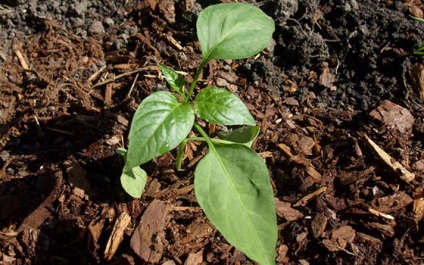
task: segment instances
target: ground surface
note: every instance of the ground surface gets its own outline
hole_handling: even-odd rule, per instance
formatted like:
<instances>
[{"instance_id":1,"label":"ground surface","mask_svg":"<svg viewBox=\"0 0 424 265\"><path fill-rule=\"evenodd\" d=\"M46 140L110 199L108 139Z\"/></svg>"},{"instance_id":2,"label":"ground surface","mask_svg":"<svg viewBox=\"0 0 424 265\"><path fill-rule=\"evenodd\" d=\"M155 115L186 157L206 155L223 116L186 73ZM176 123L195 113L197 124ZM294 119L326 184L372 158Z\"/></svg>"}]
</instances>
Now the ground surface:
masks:
<instances>
[{"instance_id":1,"label":"ground surface","mask_svg":"<svg viewBox=\"0 0 424 265\"><path fill-rule=\"evenodd\" d=\"M243 254L231 247L209 223L198 206L194 195L192 171L196 162L205 152L203 145L191 145L180 173L173 166L175 152L165 155L144 166L150 177L145 194L139 201L125 195L119 183L122 162L115 149L126 145L131 118L142 99L154 91L168 89L156 66L160 62L187 73L188 82L199 64L200 54L195 32L195 19L209 1L89 1L11 0L0 3L0 264L253 264ZM412 54L424 41L424 24L414 21L410 15L423 17L422 3L417 0L397 1L349 0L342 1L249 0L275 19L277 25L273 44L257 57L245 60L210 62L203 75L201 85L214 84L227 88L240 96L248 106L262 130L254 147L266 160L274 187L279 226L279 238L276 252L277 264L424 264L423 210L424 142L424 74L423 59ZM119 231L123 231L123 240L117 248L107 246L110 236L119 243Z\"/></svg>"}]
</instances>

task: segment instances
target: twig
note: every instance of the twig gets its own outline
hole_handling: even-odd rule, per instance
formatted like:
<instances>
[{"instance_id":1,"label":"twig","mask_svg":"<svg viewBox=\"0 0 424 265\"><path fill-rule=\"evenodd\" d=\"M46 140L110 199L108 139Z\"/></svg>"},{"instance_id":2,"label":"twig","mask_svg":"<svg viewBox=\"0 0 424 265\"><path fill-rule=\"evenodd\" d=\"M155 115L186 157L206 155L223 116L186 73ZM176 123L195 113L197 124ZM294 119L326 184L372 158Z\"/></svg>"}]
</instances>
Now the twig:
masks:
<instances>
[{"instance_id":1,"label":"twig","mask_svg":"<svg viewBox=\"0 0 424 265\"><path fill-rule=\"evenodd\" d=\"M365 134L362 135L365 139L367 143L388 166L403 180L408 183L415 179L415 174L409 172L404 166L394 159L387 153L382 149L373 141Z\"/></svg>"},{"instance_id":2,"label":"twig","mask_svg":"<svg viewBox=\"0 0 424 265\"><path fill-rule=\"evenodd\" d=\"M135 74L136 74L143 71L154 70L159 70L159 68L155 66L151 66L147 67L139 68L138 69L125 73L115 76L115 77L104 81L96 84L91 87L91 89L94 89L98 87L106 85L112 83L121 78Z\"/></svg>"}]
</instances>

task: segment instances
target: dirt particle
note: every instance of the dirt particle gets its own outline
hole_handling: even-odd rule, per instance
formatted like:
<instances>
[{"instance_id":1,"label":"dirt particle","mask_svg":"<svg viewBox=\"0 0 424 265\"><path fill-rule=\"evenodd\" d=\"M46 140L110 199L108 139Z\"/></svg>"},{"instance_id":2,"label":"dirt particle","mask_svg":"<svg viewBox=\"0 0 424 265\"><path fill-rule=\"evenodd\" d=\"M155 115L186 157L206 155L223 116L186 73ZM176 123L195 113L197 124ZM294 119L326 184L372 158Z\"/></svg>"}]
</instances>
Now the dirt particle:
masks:
<instances>
[{"instance_id":1,"label":"dirt particle","mask_svg":"<svg viewBox=\"0 0 424 265\"><path fill-rule=\"evenodd\" d=\"M105 30L103 25L102 22L99 21L95 21L91 23L88 29L89 34L93 35L102 34L100 33L105 33Z\"/></svg>"}]
</instances>

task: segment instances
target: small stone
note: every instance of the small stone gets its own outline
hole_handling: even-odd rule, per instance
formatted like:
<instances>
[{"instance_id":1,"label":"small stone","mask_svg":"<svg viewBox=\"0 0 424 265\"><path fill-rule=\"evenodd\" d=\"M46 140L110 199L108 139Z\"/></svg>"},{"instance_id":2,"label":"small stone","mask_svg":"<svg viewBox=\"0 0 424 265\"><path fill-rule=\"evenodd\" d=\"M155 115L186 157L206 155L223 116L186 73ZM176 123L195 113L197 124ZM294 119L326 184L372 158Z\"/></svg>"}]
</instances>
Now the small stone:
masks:
<instances>
[{"instance_id":1,"label":"small stone","mask_svg":"<svg viewBox=\"0 0 424 265\"><path fill-rule=\"evenodd\" d=\"M120 115L118 115L117 118L118 123L119 123L127 127L129 123L129 121L124 117Z\"/></svg>"},{"instance_id":2,"label":"small stone","mask_svg":"<svg viewBox=\"0 0 424 265\"><path fill-rule=\"evenodd\" d=\"M109 17L108 17L104 19L103 23L106 25L110 27L114 25L114 20Z\"/></svg>"},{"instance_id":3,"label":"small stone","mask_svg":"<svg viewBox=\"0 0 424 265\"><path fill-rule=\"evenodd\" d=\"M82 1L73 5L71 5L71 9L73 9L77 15L81 16L85 15L84 14L87 10L87 1Z\"/></svg>"},{"instance_id":4,"label":"small stone","mask_svg":"<svg viewBox=\"0 0 424 265\"><path fill-rule=\"evenodd\" d=\"M84 190L80 188L76 187L74 187L72 193L82 199L83 197L84 199L85 194Z\"/></svg>"},{"instance_id":5,"label":"small stone","mask_svg":"<svg viewBox=\"0 0 424 265\"><path fill-rule=\"evenodd\" d=\"M407 137L409 137L409 135L412 131L413 126L414 122L414 118L409 110L388 100L384 100L377 108L370 112L370 116L381 122L386 125L390 129L396 130Z\"/></svg>"},{"instance_id":6,"label":"small stone","mask_svg":"<svg viewBox=\"0 0 424 265\"><path fill-rule=\"evenodd\" d=\"M112 136L112 137L106 140L106 143L111 146L118 145L120 142L120 138L117 136Z\"/></svg>"},{"instance_id":7,"label":"small stone","mask_svg":"<svg viewBox=\"0 0 424 265\"><path fill-rule=\"evenodd\" d=\"M415 170L420 172L424 172L424 160L419 160L413 164L412 167Z\"/></svg>"},{"instance_id":8,"label":"small stone","mask_svg":"<svg viewBox=\"0 0 424 265\"><path fill-rule=\"evenodd\" d=\"M299 102L294 98L292 97L288 97L284 99L283 102L285 105L292 106L299 106Z\"/></svg>"},{"instance_id":9,"label":"small stone","mask_svg":"<svg viewBox=\"0 0 424 265\"><path fill-rule=\"evenodd\" d=\"M105 30L103 25L102 22L98 21L95 21L91 23L88 29L88 31L91 35L95 35L103 33L105 33Z\"/></svg>"},{"instance_id":10,"label":"small stone","mask_svg":"<svg viewBox=\"0 0 424 265\"><path fill-rule=\"evenodd\" d=\"M6 151L6 150L2 150L4 151L0 152L0 160L1 158L4 162L8 160L10 156L9 152Z\"/></svg>"}]
</instances>

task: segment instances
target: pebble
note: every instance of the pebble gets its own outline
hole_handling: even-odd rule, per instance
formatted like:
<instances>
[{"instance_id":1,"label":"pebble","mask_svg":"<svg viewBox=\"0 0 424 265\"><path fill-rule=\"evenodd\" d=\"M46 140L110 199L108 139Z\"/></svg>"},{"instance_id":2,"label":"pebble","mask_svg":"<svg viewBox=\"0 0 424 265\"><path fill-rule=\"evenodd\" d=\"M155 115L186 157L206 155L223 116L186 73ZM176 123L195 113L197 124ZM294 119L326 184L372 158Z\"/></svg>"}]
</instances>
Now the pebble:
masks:
<instances>
[{"instance_id":1,"label":"pebble","mask_svg":"<svg viewBox=\"0 0 424 265\"><path fill-rule=\"evenodd\" d=\"M104 19L103 23L108 26L110 27L114 25L114 20L112 18L108 17Z\"/></svg>"},{"instance_id":2,"label":"pebble","mask_svg":"<svg viewBox=\"0 0 424 265\"><path fill-rule=\"evenodd\" d=\"M5 149L4 151L0 152L0 157L4 162L8 160L10 156L9 151L8 153Z\"/></svg>"},{"instance_id":3,"label":"pebble","mask_svg":"<svg viewBox=\"0 0 424 265\"><path fill-rule=\"evenodd\" d=\"M88 29L89 34L93 35L102 34L100 33L105 33L105 30L103 25L102 22L99 21L95 21L91 23Z\"/></svg>"}]
</instances>

